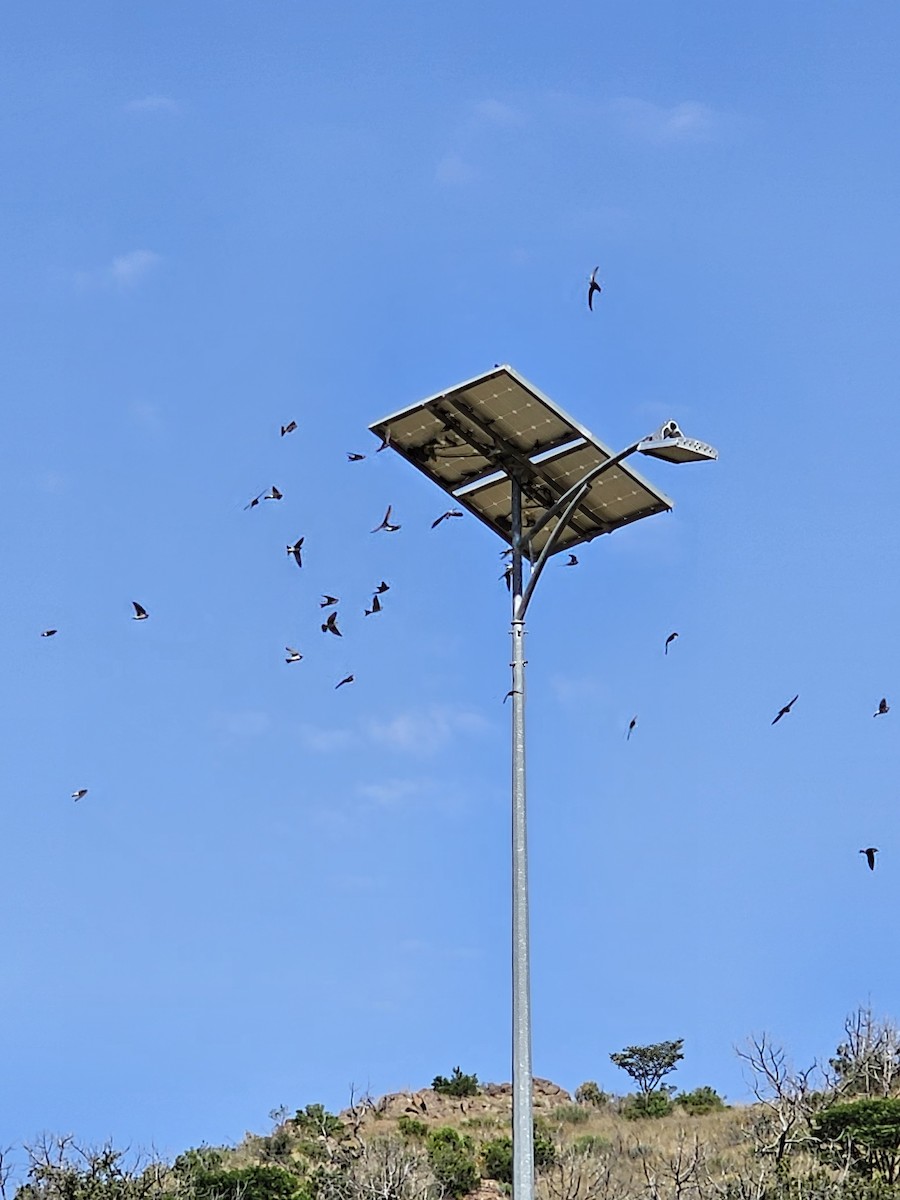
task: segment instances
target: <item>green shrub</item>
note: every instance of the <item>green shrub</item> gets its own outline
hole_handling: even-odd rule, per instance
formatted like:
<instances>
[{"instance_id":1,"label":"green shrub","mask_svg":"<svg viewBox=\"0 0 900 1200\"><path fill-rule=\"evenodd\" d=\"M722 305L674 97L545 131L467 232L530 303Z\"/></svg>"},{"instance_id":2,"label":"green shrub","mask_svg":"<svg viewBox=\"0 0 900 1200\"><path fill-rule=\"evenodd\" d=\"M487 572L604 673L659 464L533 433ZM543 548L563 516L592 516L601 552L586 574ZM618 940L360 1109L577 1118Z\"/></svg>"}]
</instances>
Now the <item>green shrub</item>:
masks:
<instances>
[{"instance_id":1,"label":"green shrub","mask_svg":"<svg viewBox=\"0 0 900 1200\"><path fill-rule=\"evenodd\" d=\"M813 1134L817 1141L819 1153L825 1161L838 1163L849 1153L850 1166L858 1174L870 1179L879 1176L889 1184L900 1182L900 1098L872 1098L834 1105L819 1113L813 1120Z\"/></svg>"},{"instance_id":2,"label":"green shrub","mask_svg":"<svg viewBox=\"0 0 900 1200\"><path fill-rule=\"evenodd\" d=\"M605 1152L609 1150L611 1146L609 1139L597 1134L583 1134L573 1140L573 1146L576 1152L580 1154L597 1154Z\"/></svg>"},{"instance_id":3,"label":"green shrub","mask_svg":"<svg viewBox=\"0 0 900 1200\"><path fill-rule=\"evenodd\" d=\"M574 1105L564 1105L553 1110L552 1118L560 1123L571 1124L578 1124L588 1122L590 1115L585 1107L576 1104Z\"/></svg>"},{"instance_id":4,"label":"green shrub","mask_svg":"<svg viewBox=\"0 0 900 1200\"><path fill-rule=\"evenodd\" d=\"M688 1093L680 1093L674 1099L676 1103L692 1116L705 1114L714 1111L723 1110L726 1106L723 1100L714 1089L708 1086L702 1086Z\"/></svg>"},{"instance_id":5,"label":"green shrub","mask_svg":"<svg viewBox=\"0 0 900 1200\"><path fill-rule=\"evenodd\" d=\"M480 1180L474 1157L474 1146L473 1139L446 1125L432 1132L427 1136L426 1147L431 1168L439 1185L444 1193L459 1198L468 1194L478 1186Z\"/></svg>"},{"instance_id":6,"label":"green shrub","mask_svg":"<svg viewBox=\"0 0 900 1200\"><path fill-rule=\"evenodd\" d=\"M404 1114L398 1118L398 1130L401 1135L406 1138L411 1138L424 1139L428 1133L428 1127L426 1123L417 1118Z\"/></svg>"},{"instance_id":7,"label":"green shrub","mask_svg":"<svg viewBox=\"0 0 900 1200\"><path fill-rule=\"evenodd\" d=\"M191 1176L193 1194L196 1200L302 1200L307 1194L302 1180L296 1175L282 1167L271 1165L253 1165L233 1170L220 1169L194 1171Z\"/></svg>"},{"instance_id":8,"label":"green shrub","mask_svg":"<svg viewBox=\"0 0 900 1200\"><path fill-rule=\"evenodd\" d=\"M604 1091L593 1081L585 1081L575 1090L575 1100L580 1104L590 1105L597 1108L603 1108L609 1103L610 1095Z\"/></svg>"},{"instance_id":9,"label":"green shrub","mask_svg":"<svg viewBox=\"0 0 900 1200\"><path fill-rule=\"evenodd\" d=\"M633 1094L624 1098L621 1109L621 1113L626 1119L633 1120L645 1118L659 1118L668 1115L674 1109L669 1094L661 1088L650 1092Z\"/></svg>"},{"instance_id":10,"label":"green shrub","mask_svg":"<svg viewBox=\"0 0 900 1200\"><path fill-rule=\"evenodd\" d=\"M510 1136L506 1136L485 1142L481 1149L482 1172L485 1177L506 1184L511 1184L513 1175L512 1158L512 1140Z\"/></svg>"},{"instance_id":11,"label":"green shrub","mask_svg":"<svg viewBox=\"0 0 900 1200\"><path fill-rule=\"evenodd\" d=\"M449 1079L440 1075L436 1076L432 1083L433 1090L440 1094L458 1098L463 1098L478 1095L478 1085L477 1076L462 1073L460 1067L456 1065Z\"/></svg>"},{"instance_id":12,"label":"green shrub","mask_svg":"<svg viewBox=\"0 0 900 1200\"><path fill-rule=\"evenodd\" d=\"M346 1131L343 1123L338 1117L326 1110L322 1104L307 1104L303 1110L297 1110L292 1122L297 1130L308 1135L331 1137L339 1137Z\"/></svg>"}]
</instances>

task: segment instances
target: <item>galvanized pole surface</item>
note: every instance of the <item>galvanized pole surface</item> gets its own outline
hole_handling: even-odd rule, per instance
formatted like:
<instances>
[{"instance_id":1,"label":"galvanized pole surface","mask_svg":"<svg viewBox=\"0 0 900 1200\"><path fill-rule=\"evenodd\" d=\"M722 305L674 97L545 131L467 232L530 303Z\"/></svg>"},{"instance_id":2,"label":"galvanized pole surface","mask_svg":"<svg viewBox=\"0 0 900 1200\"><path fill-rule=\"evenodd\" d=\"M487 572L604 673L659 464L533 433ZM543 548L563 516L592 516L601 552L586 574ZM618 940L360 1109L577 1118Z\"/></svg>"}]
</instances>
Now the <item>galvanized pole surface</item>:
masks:
<instances>
[{"instance_id":1,"label":"galvanized pole surface","mask_svg":"<svg viewBox=\"0 0 900 1200\"><path fill-rule=\"evenodd\" d=\"M527 855L524 710L525 696L524 618L519 611L523 589L521 540L522 528L521 487L514 475L511 479L512 499L512 551L510 587L512 607L512 827L513 1051L513 1200L533 1200L534 1182L532 1074Z\"/></svg>"}]
</instances>

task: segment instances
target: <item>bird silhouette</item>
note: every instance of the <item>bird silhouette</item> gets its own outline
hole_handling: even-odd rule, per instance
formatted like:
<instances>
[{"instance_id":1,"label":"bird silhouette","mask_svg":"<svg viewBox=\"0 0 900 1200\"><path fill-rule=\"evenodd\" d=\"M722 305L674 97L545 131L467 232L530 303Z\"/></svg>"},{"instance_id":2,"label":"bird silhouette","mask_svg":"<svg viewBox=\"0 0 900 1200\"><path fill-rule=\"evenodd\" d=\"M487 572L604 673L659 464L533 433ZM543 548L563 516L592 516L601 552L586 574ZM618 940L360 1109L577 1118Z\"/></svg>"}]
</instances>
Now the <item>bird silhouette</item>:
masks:
<instances>
[{"instance_id":1,"label":"bird silhouette","mask_svg":"<svg viewBox=\"0 0 900 1200\"><path fill-rule=\"evenodd\" d=\"M578 565L579 561L577 557L574 553L569 553L569 559L564 566L571 567Z\"/></svg>"},{"instance_id":2,"label":"bird silhouette","mask_svg":"<svg viewBox=\"0 0 900 1200\"><path fill-rule=\"evenodd\" d=\"M335 611L330 613L325 623L321 625L322 632L329 632L341 638L342 634L337 627L337 612Z\"/></svg>"},{"instance_id":3,"label":"bird silhouette","mask_svg":"<svg viewBox=\"0 0 900 1200\"><path fill-rule=\"evenodd\" d=\"M458 510L448 510L431 523L431 527L432 529L436 528L439 524L448 519L453 518L459 518L464 515L462 511Z\"/></svg>"},{"instance_id":4,"label":"bird silhouette","mask_svg":"<svg viewBox=\"0 0 900 1200\"><path fill-rule=\"evenodd\" d=\"M353 674L350 674L342 679L336 686L335 684L335 690L346 684L354 682L355 678Z\"/></svg>"},{"instance_id":5,"label":"bird silhouette","mask_svg":"<svg viewBox=\"0 0 900 1200\"><path fill-rule=\"evenodd\" d=\"M630 721L626 737L626 741L629 740L632 733L636 726L637 720L636 714Z\"/></svg>"},{"instance_id":6,"label":"bird silhouette","mask_svg":"<svg viewBox=\"0 0 900 1200\"><path fill-rule=\"evenodd\" d=\"M858 852L865 855L870 870L875 870L875 856L878 852L878 848L870 847L865 849L862 849Z\"/></svg>"},{"instance_id":7,"label":"bird silhouette","mask_svg":"<svg viewBox=\"0 0 900 1200\"><path fill-rule=\"evenodd\" d=\"M373 596L372 601L372 608L364 610L364 616L373 615L381 611L382 608L377 591Z\"/></svg>"},{"instance_id":8,"label":"bird silhouette","mask_svg":"<svg viewBox=\"0 0 900 1200\"><path fill-rule=\"evenodd\" d=\"M506 700L515 695L520 695L523 693L519 690L515 689L510 689L506 694L503 700L504 705Z\"/></svg>"},{"instance_id":9,"label":"bird silhouette","mask_svg":"<svg viewBox=\"0 0 900 1200\"><path fill-rule=\"evenodd\" d=\"M56 629L47 629L40 634L41 637L51 637L55 635L59 631Z\"/></svg>"},{"instance_id":10,"label":"bird silhouette","mask_svg":"<svg viewBox=\"0 0 900 1200\"><path fill-rule=\"evenodd\" d=\"M790 712L793 705L799 697L799 693L786 705L781 708L772 722L773 725Z\"/></svg>"},{"instance_id":11,"label":"bird silhouette","mask_svg":"<svg viewBox=\"0 0 900 1200\"><path fill-rule=\"evenodd\" d=\"M286 645L285 649L288 653L288 656L285 660L286 663L292 663L302 661L303 655L298 651Z\"/></svg>"},{"instance_id":12,"label":"bird silhouette","mask_svg":"<svg viewBox=\"0 0 900 1200\"><path fill-rule=\"evenodd\" d=\"M664 652L667 656L669 646L673 641L679 637L679 635L677 632L673 632L666 638L665 643Z\"/></svg>"},{"instance_id":13,"label":"bird silhouette","mask_svg":"<svg viewBox=\"0 0 900 1200\"><path fill-rule=\"evenodd\" d=\"M390 431L386 431L381 437L381 442L376 451L377 454L390 446L391 440Z\"/></svg>"},{"instance_id":14,"label":"bird silhouette","mask_svg":"<svg viewBox=\"0 0 900 1200\"><path fill-rule=\"evenodd\" d=\"M286 549L288 555L293 557L298 567L302 567L302 548L305 537L300 537L297 542L292 545L287 545Z\"/></svg>"},{"instance_id":15,"label":"bird silhouette","mask_svg":"<svg viewBox=\"0 0 900 1200\"><path fill-rule=\"evenodd\" d=\"M882 698L879 703L878 709L872 716L885 715L891 710L886 698Z\"/></svg>"},{"instance_id":16,"label":"bird silhouette","mask_svg":"<svg viewBox=\"0 0 900 1200\"><path fill-rule=\"evenodd\" d=\"M382 581L375 590L375 593L379 595L384 594L388 590L390 590L390 585L385 582L386 581Z\"/></svg>"},{"instance_id":17,"label":"bird silhouette","mask_svg":"<svg viewBox=\"0 0 900 1200\"><path fill-rule=\"evenodd\" d=\"M259 504L261 499L263 498L264 492L261 492L251 500L248 504L244 506L244 511L251 509Z\"/></svg>"},{"instance_id":18,"label":"bird silhouette","mask_svg":"<svg viewBox=\"0 0 900 1200\"><path fill-rule=\"evenodd\" d=\"M602 290L600 285L596 281L596 276L600 266L594 268L589 281L588 302L589 309L592 311L593 294L600 294Z\"/></svg>"},{"instance_id":19,"label":"bird silhouette","mask_svg":"<svg viewBox=\"0 0 900 1200\"><path fill-rule=\"evenodd\" d=\"M74 801L78 801L88 794L88 788L82 788L73 793L71 797Z\"/></svg>"},{"instance_id":20,"label":"bird silhouette","mask_svg":"<svg viewBox=\"0 0 900 1200\"><path fill-rule=\"evenodd\" d=\"M339 598L331 596L327 594L323 594L322 600L320 602L319 607L324 608L331 607L339 603Z\"/></svg>"},{"instance_id":21,"label":"bird silhouette","mask_svg":"<svg viewBox=\"0 0 900 1200\"><path fill-rule=\"evenodd\" d=\"M283 498L283 494L277 487L273 485L269 493L265 494L263 498L267 500L280 500Z\"/></svg>"},{"instance_id":22,"label":"bird silhouette","mask_svg":"<svg viewBox=\"0 0 900 1200\"><path fill-rule=\"evenodd\" d=\"M511 591L511 586L513 569L511 564L505 568L503 575L499 578L504 580L509 591Z\"/></svg>"},{"instance_id":23,"label":"bird silhouette","mask_svg":"<svg viewBox=\"0 0 900 1200\"><path fill-rule=\"evenodd\" d=\"M352 452L348 452L347 455L348 461L353 462L363 461L366 457L366 455L360 453Z\"/></svg>"},{"instance_id":24,"label":"bird silhouette","mask_svg":"<svg viewBox=\"0 0 900 1200\"><path fill-rule=\"evenodd\" d=\"M287 425L282 425L280 428L282 437L289 433L294 432L297 428L297 424L295 420L291 420Z\"/></svg>"},{"instance_id":25,"label":"bird silhouette","mask_svg":"<svg viewBox=\"0 0 900 1200\"><path fill-rule=\"evenodd\" d=\"M382 521L376 528L371 531L373 533L381 531L393 532L398 530L402 527L398 524L392 524L390 521L392 506L389 505Z\"/></svg>"},{"instance_id":26,"label":"bird silhouette","mask_svg":"<svg viewBox=\"0 0 900 1200\"><path fill-rule=\"evenodd\" d=\"M137 620L147 620L149 615L145 608L137 602L133 601L132 602L135 612L132 619Z\"/></svg>"}]
</instances>

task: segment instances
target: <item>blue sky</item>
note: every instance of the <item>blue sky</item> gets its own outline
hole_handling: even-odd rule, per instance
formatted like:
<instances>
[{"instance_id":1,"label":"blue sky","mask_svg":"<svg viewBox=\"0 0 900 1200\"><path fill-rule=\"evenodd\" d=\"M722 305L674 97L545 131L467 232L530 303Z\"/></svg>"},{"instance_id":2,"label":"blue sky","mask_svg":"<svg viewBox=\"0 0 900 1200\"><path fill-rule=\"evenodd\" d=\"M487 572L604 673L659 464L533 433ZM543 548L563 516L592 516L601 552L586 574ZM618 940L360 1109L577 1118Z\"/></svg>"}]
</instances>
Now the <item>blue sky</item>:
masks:
<instances>
[{"instance_id":1,"label":"blue sky","mask_svg":"<svg viewBox=\"0 0 900 1200\"><path fill-rule=\"evenodd\" d=\"M9 5L0 42L3 223L2 652L4 847L1 1141L19 1142L46 1128L174 1151L263 1129L271 1107L346 1103L351 1083L378 1093L425 1085L458 1063L484 1080L509 1078L508 613L495 538L471 519L429 528L445 497L390 452L350 466L345 452L373 450L370 421L506 361L611 446L624 446L670 417L721 451L715 467L643 466L677 508L584 548L578 570L548 569L529 615L529 784L535 1071L573 1089L585 1078L626 1090L608 1055L628 1043L685 1038L679 1086L712 1085L735 1101L748 1095L733 1045L765 1029L803 1064L834 1049L845 1013L862 1003L900 1017L894 938L900 887L896 795L900 674L897 628L896 425L900 288L897 10L892 4L656 3L490 4L106 3ZM319 593L341 596L342 641L320 634ZM395 537L369 535L389 502L403 528ZM592 315L585 306L587 276L598 262L604 292ZM361 617L378 580L390 581L383 614ZM274 482L285 500L242 507ZM283 549L305 536L302 573ZM794 712L773 728L771 718L798 691ZM874 875L856 851L879 846ZM873 721L882 694L898 708Z\"/></svg>"}]
</instances>

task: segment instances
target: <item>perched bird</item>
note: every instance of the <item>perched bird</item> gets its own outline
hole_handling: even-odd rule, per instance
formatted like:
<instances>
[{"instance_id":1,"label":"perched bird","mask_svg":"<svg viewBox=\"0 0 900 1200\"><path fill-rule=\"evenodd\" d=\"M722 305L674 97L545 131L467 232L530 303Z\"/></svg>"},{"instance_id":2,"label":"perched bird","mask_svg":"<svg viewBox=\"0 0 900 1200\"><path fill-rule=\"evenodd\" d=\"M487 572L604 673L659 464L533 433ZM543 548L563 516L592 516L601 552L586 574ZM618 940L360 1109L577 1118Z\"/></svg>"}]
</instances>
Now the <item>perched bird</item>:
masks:
<instances>
[{"instance_id":1,"label":"perched bird","mask_svg":"<svg viewBox=\"0 0 900 1200\"><path fill-rule=\"evenodd\" d=\"M462 511L458 510L449 510L432 522L431 528L434 529L442 522L450 518L458 518L464 515Z\"/></svg>"},{"instance_id":2,"label":"perched bird","mask_svg":"<svg viewBox=\"0 0 900 1200\"><path fill-rule=\"evenodd\" d=\"M145 608L137 602L132 602L135 612L132 619L137 620L143 620L147 619L149 615Z\"/></svg>"},{"instance_id":3,"label":"perched bird","mask_svg":"<svg viewBox=\"0 0 900 1200\"><path fill-rule=\"evenodd\" d=\"M389 447L390 443L390 432L388 431L382 435L381 443L377 449L376 453L380 452Z\"/></svg>"},{"instance_id":4,"label":"perched bird","mask_svg":"<svg viewBox=\"0 0 900 1200\"><path fill-rule=\"evenodd\" d=\"M511 690L507 692L504 698L503 703L505 704L506 700L515 695L520 695L523 693L519 690L515 689L511 689Z\"/></svg>"},{"instance_id":5,"label":"perched bird","mask_svg":"<svg viewBox=\"0 0 900 1200\"><path fill-rule=\"evenodd\" d=\"M339 598L324 594L319 606L323 608L331 607L339 603Z\"/></svg>"},{"instance_id":6,"label":"perched bird","mask_svg":"<svg viewBox=\"0 0 900 1200\"><path fill-rule=\"evenodd\" d=\"M88 788L82 788L73 793L71 797L74 801L78 801L88 794Z\"/></svg>"},{"instance_id":7,"label":"perched bird","mask_svg":"<svg viewBox=\"0 0 900 1200\"><path fill-rule=\"evenodd\" d=\"M304 537L300 537L297 542L292 545L288 545L286 548L288 556L293 556L298 566L302 568L302 555L301 553L304 540Z\"/></svg>"},{"instance_id":8,"label":"perched bird","mask_svg":"<svg viewBox=\"0 0 900 1200\"><path fill-rule=\"evenodd\" d=\"M390 590L390 585L385 582L386 581L382 581L375 590L375 593L379 595L384 593L388 590Z\"/></svg>"},{"instance_id":9,"label":"perched bird","mask_svg":"<svg viewBox=\"0 0 900 1200\"><path fill-rule=\"evenodd\" d=\"M263 498L267 500L280 500L283 498L283 494L279 491L277 487L273 485L269 493L266 494Z\"/></svg>"},{"instance_id":10,"label":"perched bird","mask_svg":"<svg viewBox=\"0 0 900 1200\"><path fill-rule=\"evenodd\" d=\"M636 714L630 721L626 737L626 741L630 739L631 734L636 726L637 720Z\"/></svg>"},{"instance_id":11,"label":"perched bird","mask_svg":"<svg viewBox=\"0 0 900 1200\"><path fill-rule=\"evenodd\" d=\"M578 565L579 561L577 557L574 553L569 553L569 559L564 566L571 567Z\"/></svg>"},{"instance_id":12,"label":"perched bird","mask_svg":"<svg viewBox=\"0 0 900 1200\"><path fill-rule=\"evenodd\" d=\"M353 674L350 674L342 679L336 686L335 684L335 690L346 684L354 682L355 678Z\"/></svg>"},{"instance_id":13,"label":"perched bird","mask_svg":"<svg viewBox=\"0 0 900 1200\"><path fill-rule=\"evenodd\" d=\"M506 585L508 590L511 591L511 586L513 569L511 564L505 568L503 575L498 578L505 580Z\"/></svg>"},{"instance_id":14,"label":"perched bird","mask_svg":"<svg viewBox=\"0 0 900 1200\"><path fill-rule=\"evenodd\" d=\"M332 611L329 615L325 623L321 625L322 632L329 632L341 638L342 634L337 627L337 613Z\"/></svg>"},{"instance_id":15,"label":"perched bird","mask_svg":"<svg viewBox=\"0 0 900 1200\"><path fill-rule=\"evenodd\" d=\"M678 638L679 634L677 632L673 632L666 638L664 650L665 655L667 655L669 646L674 640Z\"/></svg>"},{"instance_id":16,"label":"perched bird","mask_svg":"<svg viewBox=\"0 0 900 1200\"><path fill-rule=\"evenodd\" d=\"M594 268L589 281L588 302L589 309L592 311L592 303L594 294L600 294L602 290L600 285L596 281L596 276L600 266Z\"/></svg>"},{"instance_id":17,"label":"perched bird","mask_svg":"<svg viewBox=\"0 0 900 1200\"><path fill-rule=\"evenodd\" d=\"M881 698L877 711L872 716L885 715L891 710L886 698Z\"/></svg>"},{"instance_id":18,"label":"perched bird","mask_svg":"<svg viewBox=\"0 0 900 1200\"><path fill-rule=\"evenodd\" d=\"M348 461L353 462L363 461L366 457L366 455L360 453L352 452L348 452L347 455Z\"/></svg>"},{"instance_id":19,"label":"perched bird","mask_svg":"<svg viewBox=\"0 0 900 1200\"><path fill-rule=\"evenodd\" d=\"M377 591L373 596L371 609L364 609L364 616L372 615L381 611L382 608Z\"/></svg>"},{"instance_id":20,"label":"perched bird","mask_svg":"<svg viewBox=\"0 0 900 1200\"><path fill-rule=\"evenodd\" d=\"M285 659L286 663L292 663L302 661L303 655L298 651L288 646L284 647L290 656Z\"/></svg>"},{"instance_id":21,"label":"perched bird","mask_svg":"<svg viewBox=\"0 0 900 1200\"><path fill-rule=\"evenodd\" d=\"M282 437L289 433L294 432L297 428L297 424L295 420L291 420L287 425L282 425L280 428Z\"/></svg>"},{"instance_id":22,"label":"perched bird","mask_svg":"<svg viewBox=\"0 0 900 1200\"><path fill-rule=\"evenodd\" d=\"M875 856L878 852L878 848L871 847L864 849L862 849L858 852L866 856L869 869L874 871L875 867Z\"/></svg>"},{"instance_id":23,"label":"perched bird","mask_svg":"<svg viewBox=\"0 0 900 1200\"><path fill-rule=\"evenodd\" d=\"M392 508L389 504L385 516L380 524L370 532L386 531L391 533L398 530L402 527L398 524L391 524L390 517Z\"/></svg>"},{"instance_id":24,"label":"perched bird","mask_svg":"<svg viewBox=\"0 0 900 1200\"><path fill-rule=\"evenodd\" d=\"M257 506L262 498L264 493L260 493L255 497L244 507L244 511L248 511L247 510Z\"/></svg>"},{"instance_id":25,"label":"perched bird","mask_svg":"<svg viewBox=\"0 0 900 1200\"><path fill-rule=\"evenodd\" d=\"M772 722L773 725L790 712L793 705L799 697L799 693L786 705L781 708Z\"/></svg>"},{"instance_id":26,"label":"perched bird","mask_svg":"<svg viewBox=\"0 0 900 1200\"><path fill-rule=\"evenodd\" d=\"M40 637L52 637L59 631L55 629L47 629L41 633Z\"/></svg>"}]
</instances>

